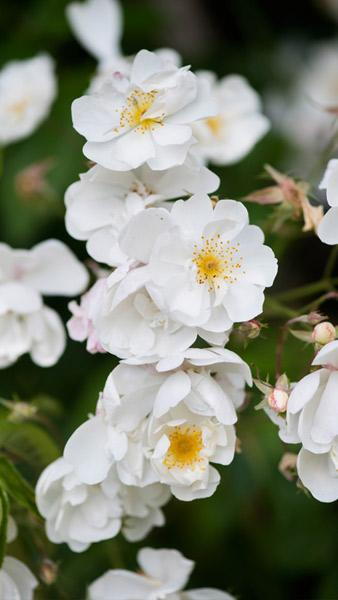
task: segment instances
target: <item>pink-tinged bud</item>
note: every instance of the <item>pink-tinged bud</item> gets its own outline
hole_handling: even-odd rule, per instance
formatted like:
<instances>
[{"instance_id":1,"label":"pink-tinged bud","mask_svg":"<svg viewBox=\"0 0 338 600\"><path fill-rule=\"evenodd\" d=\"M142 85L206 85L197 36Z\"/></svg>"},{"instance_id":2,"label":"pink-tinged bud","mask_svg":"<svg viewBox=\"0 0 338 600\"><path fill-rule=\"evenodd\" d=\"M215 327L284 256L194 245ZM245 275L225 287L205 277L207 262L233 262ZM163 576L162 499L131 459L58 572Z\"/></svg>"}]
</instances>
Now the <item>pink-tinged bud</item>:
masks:
<instances>
[{"instance_id":1,"label":"pink-tinged bud","mask_svg":"<svg viewBox=\"0 0 338 600\"><path fill-rule=\"evenodd\" d=\"M276 388L272 389L267 398L268 406L277 413L285 412L287 408L288 399L289 397L288 393L284 390Z\"/></svg>"},{"instance_id":2,"label":"pink-tinged bud","mask_svg":"<svg viewBox=\"0 0 338 600\"><path fill-rule=\"evenodd\" d=\"M43 559L40 570L40 577L42 580L46 585L52 585L55 581L58 575L58 565L52 561L46 558L47 559Z\"/></svg>"},{"instance_id":3,"label":"pink-tinged bud","mask_svg":"<svg viewBox=\"0 0 338 600\"><path fill-rule=\"evenodd\" d=\"M336 339L336 330L333 324L327 321L317 324L314 328L312 334L312 338L313 342L318 343L316 344L324 345Z\"/></svg>"},{"instance_id":4,"label":"pink-tinged bud","mask_svg":"<svg viewBox=\"0 0 338 600\"><path fill-rule=\"evenodd\" d=\"M278 468L280 472L288 481L294 481L297 476L297 455L293 453L287 452L282 457L279 463Z\"/></svg>"}]
</instances>

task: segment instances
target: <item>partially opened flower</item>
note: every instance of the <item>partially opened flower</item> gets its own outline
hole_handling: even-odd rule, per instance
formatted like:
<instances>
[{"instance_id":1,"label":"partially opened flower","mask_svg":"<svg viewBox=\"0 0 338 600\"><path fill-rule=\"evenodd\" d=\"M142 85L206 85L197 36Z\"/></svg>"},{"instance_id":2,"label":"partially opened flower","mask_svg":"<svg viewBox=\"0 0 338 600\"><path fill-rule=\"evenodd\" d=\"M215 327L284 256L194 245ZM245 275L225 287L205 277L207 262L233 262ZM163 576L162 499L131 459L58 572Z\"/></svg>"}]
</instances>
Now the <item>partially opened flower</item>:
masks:
<instances>
[{"instance_id":1,"label":"partially opened flower","mask_svg":"<svg viewBox=\"0 0 338 600\"><path fill-rule=\"evenodd\" d=\"M143 548L139 552L137 557L141 573L134 573L129 571L116 569L108 571L91 584L88 590L90 600L212 600L231 600L232 596L219 590L209 588L199 589L182 592L189 578L194 565L193 561L186 559L178 550Z\"/></svg>"},{"instance_id":2,"label":"partially opened flower","mask_svg":"<svg viewBox=\"0 0 338 600\"><path fill-rule=\"evenodd\" d=\"M37 245L30 250L15 250L4 244L0 244L0 367L4 367L15 362L24 352L30 352L32 359L41 366L49 366L55 363L63 352L65 343L65 334L61 320L55 311L43 305L42 295L64 295L69 296L81 293L87 284L88 278L86 270L67 247L63 243L56 240L48 240Z\"/></svg>"},{"instance_id":3,"label":"partially opened flower","mask_svg":"<svg viewBox=\"0 0 338 600\"><path fill-rule=\"evenodd\" d=\"M319 187L326 190L327 200L329 205L329 209L324 216L318 227L317 233L322 242L333 245L338 243L338 159L331 159L328 164L322 180Z\"/></svg>"},{"instance_id":4,"label":"partially opened flower","mask_svg":"<svg viewBox=\"0 0 338 600\"><path fill-rule=\"evenodd\" d=\"M129 541L137 541L146 536L153 526L160 526L164 524L164 518L161 508L169 499L170 495L168 488L158 483L142 488L130 486L124 486L117 477L114 469L110 470L104 480L98 485L87 485L78 478L73 469L63 458L59 458L48 466L41 474L36 489L36 498L39 511L46 520L46 532L49 539L55 543L66 542L73 551L81 552L87 549L91 543L97 542L115 537L121 530Z\"/></svg>"},{"instance_id":5,"label":"partially opened flower","mask_svg":"<svg viewBox=\"0 0 338 600\"><path fill-rule=\"evenodd\" d=\"M53 61L48 55L39 55L34 58L20 61L13 61L4 66L0 73L0 146L16 141L30 135L48 114L56 93L56 84Z\"/></svg>"},{"instance_id":6,"label":"partially opened flower","mask_svg":"<svg viewBox=\"0 0 338 600\"><path fill-rule=\"evenodd\" d=\"M164 209L149 209L133 217L120 238L121 248L129 257L146 265L143 270L134 268L145 276L138 279L147 289L157 305L168 312L174 320L190 326L198 326L216 333L224 332L235 322L252 319L262 311L265 287L271 286L277 271L277 262L271 249L263 244L264 238L261 229L248 223L248 214L243 204L230 200L219 200L214 207L207 195L197 194L186 201L176 200L169 215ZM131 272L122 283L126 295L129 279L136 281L136 273Z\"/></svg>"},{"instance_id":7,"label":"partially opened flower","mask_svg":"<svg viewBox=\"0 0 338 600\"><path fill-rule=\"evenodd\" d=\"M321 368L306 376L296 385L289 398L288 407L290 414L298 417L298 436L303 446L298 457L298 473L301 480L315 498L323 502L330 502L338 499L338 412L336 399L338 387L338 341L332 341L323 347L316 356L312 364Z\"/></svg>"},{"instance_id":8,"label":"partially opened flower","mask_svg":"<svg viewBox=\"0 0 338 600\"><path fill-rule=\"evenodd\" d=\"M183 163L194 140L191 126L194 121L214 115L214 104L209 95L209 87L207 83L198 81L195 75L185 67L180 68L157 55L142 49L135 57L129 76L117 72L111 78L110 82L102 86L97 93L79 98L72 103L73 127L88 140L82 151L88 158L109 169L127 171L147 163L151 169L163 170Z\"/></svg>"},{"instance_id":9,"label":"partially opened flower","mask_svg":"<svg viewBox=\"0 0 338 600\"><path fill-rule=\"evenodd\" d=\"M4 600L33 600L34 590L38 585L38 581L28 567L18 559L10 556L5 556L4 560L0 569L0 597Z\"/></svg>"},{"instance_id":10,"label":"partially opened flower","mask_svg":"<svg viewBox=\"0 0 338 600\"><path fill-rule=\"evenodd\" d=\"M217 105L217 114L195 124L193 130L198 143L192 149L203 159L218 165L228 165L241 160L266 133L270 126L269 121L261 112L261 103L258 95L244 78L238 75L229 75L218 81L212 72L202 72L198 74L199 79L208 81L211 87L211 93Z\"/></svg>"},{"instance_id":11,"label":"partially opened flower","mask_svg":"<svg viewBox=\"0 0 338 600\"><path fill-rule=\"evenodd\" d=\"M120 233L128 223L132 216L147 207L191 194L199 190L207 193L215 191L219 185L219 178L209 170L194 163L190 160L183 165L164 171L153 171L146 165L127 172L111 171L97 165L84 174L80 175L80 181L72 184L68 189L65 196L66 210L66 226L68 233L77 239L87 240L87 251L96 260L112 266L117 266L125 261L126 257L119 247L118 240Z\"/></svg>"}]
</instances>

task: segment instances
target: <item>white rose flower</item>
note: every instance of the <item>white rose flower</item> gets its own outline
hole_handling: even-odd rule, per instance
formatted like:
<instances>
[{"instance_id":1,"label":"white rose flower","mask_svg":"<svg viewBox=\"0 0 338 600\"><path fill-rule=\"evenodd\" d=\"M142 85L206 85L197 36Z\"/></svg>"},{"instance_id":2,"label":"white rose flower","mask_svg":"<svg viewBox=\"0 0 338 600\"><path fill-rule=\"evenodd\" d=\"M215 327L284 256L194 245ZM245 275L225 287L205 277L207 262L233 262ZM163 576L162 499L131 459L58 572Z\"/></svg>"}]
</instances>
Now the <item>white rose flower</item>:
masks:
<instances>
[{"instance_id":1,"label":"white rose flower","mask_svg":"<svg viewBox=\"0 0 338 600\"><path fill-rule=\"evenodd\" d=\"M338 243L338 159L331 159L328 163L324 176L319 186L320 189L326 189L327 201L329 205L329 209L324 216L318 226L317 233L322 242L333 245Z\"/></svg>"},{"instance_id":2,"label":"white rose flower","mask_svg":"<svg viewBox=\"0 0 338 600\"><path fill-rule=\"evenodd\" d=\"M120 238L121 249L132 259L148 266L130 271L120 285L124 290L116 296L121 298L144 284L157 305L169 313L172 319L190 326L201 326L208 331L219 333L229 329L234 322L251 320L262 311L265 286L271 286L277 271L277 262L271 249L263 244L264 237L260 227L248 224L248 212L241 202L229 200L220 200L214 208L207 195L197 194L185 201L177 200L169 213L164 208L150 208L134 216Z\"/></svg>"},{"instance_id":3,"label":"white rose flower","mask_svg":"<svg viewBox=\"0 0 338 600\"><path fill-rule=\"evenodd\" d=\"M127 172L111 171L96 165L86 173L80 175L80 181L73 183L68 189L65 196L66 210L66 227L69 234L76 239L87 240L87 252L96 260L112 266L117 266L125 261L125 256L119 247L118 240L121 231L128 223L132 216L149 206L194 193L199 190L207 193L215 191L219 185L219 178L206 168L198 166L190 160L183 165L164 171L153 171L146 165Z\"/></svg>"},{"instance_id":4,"label":"white rose flower","mask_svg":"<svg viewBox=\"0 0 338 600\"><path fill-rule=\"evenodd\" d=\"M56 84L53 60L47 55L40 55L32 59L9 62L0 72L0 145L6 145L30 135L47 116L56 94Z\"/></svg>"},{"instance_id":5,"label":"white rose flower","mask_svg":"<svg viewBox=\"0 0 338 600\"><path fill-rule=\"evenodd\" d=\"M46 520L46 532L49 539L54 543L61 543L66 542L73 551L81 552L87 549L91 543L115 537L121 529L126 538L131 541L137 541L145 537L153 526L160 526L164 524L164 516L160 509L169 499L170 493L167 487L157 483L143 488L129 487L122 485L112 468L104 480L98 485L87 485L79 480L72 467L63 458L59 458L48 466L41 474L36 489L36 500L39 511Z\"/></svg>"},{"instance_id":6,"label":"white rose flower","mask_svg":"<svg viewBox=\"0 0 338 600\"><path fill-rule=\"evenodd\" d=\"M322 365L322 368L304 377L295 387L290 396L288 404L288 411L298 419L298 432L299 440L303 446L299 454L297 465L299 477L315 498L323 502L330 502L338 499L338 415L336 399L338 384L338 341L332 341L324 346L318 353L313 361L313 365Z\"/></svg>"},{"instance_id":7,"label":"white rose flower","mask_svg":"<svg viewBox=\"0 0 338 600\"><path fill-rule=\"evenodd\" d=\"M0 597L4 600L33 600L34 589L38 586L38 581L27 566L19 560L10 556L6 556L0 569Z\"/></svg>"},{"instance_id":8,"label":"white rose flower","mask_svg":"<svg viewBox=\"0 0 338 600\"><path fill-rule=\"evenodd\" d=\"M42 295L72 295L80 293L87 284L88 278L86 270L65 245L57 240L48 240L37 245L30 250L15 250L4 244L0 244L0 369L15 362L22 354L29 352L34 362L41 366L51 366L56 362L64 350L65 342L65 334L63 324L55 311L43 305Z\"/></svg>"},{"instance_id":9,"label":"white rose flower","mask_svg":"<svg viewBox=\"0 0 338 600\"><path fill-rule=\"evenodd\" d=\"M193 151L206 161L219 165L228 165L241 160L266 133L270 126L269 121L261 112L261 103L258 95L244 78L238 75L229 75L218 81L213 73L209 72L196 73L199 78L210 82L212 94L217 105L217 115L194 124L193 131L198 143L193 147Z\"/></svg>"},{"instance_id":10,"label":"white rose flower","mask_svg":"<svg viewBox=\"0 0 338 600\"><path fill-rule=\"evenodd\" d=\"M113 170L128 171L147 163L150 168L156 170L163 170L183 163L194 140L191 126L194 121L214 115L214 106L209 94L209 87L206 82L198 81L195 75L185 67L180 68L157 55L142 49L135 57L129 76L117 72L112 77L110 82L100 88L96 94L81 97L72 103L73 127L88 140L82 151L86 156L100 165Z\"/></svg>"},{"instance_id":11,"label":"white rose flower","mask_svg":"<svg viewBox=\"0 0 338 600\"><path fill-rule=\"evenodd\" d=\"M199 589L182 592L182 588L186 585L194 565L193 561L186 559L178 550L143 548L138 553L137 558L141 573L134 573L129 571L116 569L108 571L89 586L88 593L89 600L233 600L232 596L219 590L208 588Z\"/></svg>"},{"instance_id":12,"label":"white rose flower","mask_svg":"<svg viewBox=\"0 0 338 600\"><path fill-rule=\"evenodd\" d=\"M65 459L72 464L79 479L85 483L93 485L103 481L114 463L119 479L127 485L148 485L159 480L170 485L174 494L181 499L204 497L213 493L219 481L219 476L215 469L209 467L209 460L229 465L233 457L235 446L234 424L237 419L235 408L243 402L245 381L252 383L249 367L233 352L220 348L204 349L191 349L185 352L185 359L181 369L160 373L154 367L129 365L121 363L109 376L98 404L96 415L84 423L72 434L65 447ZM191 461L184 462L184 444L182 444L182 466L174 464L174 450L181 447L175 440L177 436L176 426L182 425L182 436L189 437L191 428L194 445ZM172 431L174 446L170 449Z\"/></svg>"}]
</instances>

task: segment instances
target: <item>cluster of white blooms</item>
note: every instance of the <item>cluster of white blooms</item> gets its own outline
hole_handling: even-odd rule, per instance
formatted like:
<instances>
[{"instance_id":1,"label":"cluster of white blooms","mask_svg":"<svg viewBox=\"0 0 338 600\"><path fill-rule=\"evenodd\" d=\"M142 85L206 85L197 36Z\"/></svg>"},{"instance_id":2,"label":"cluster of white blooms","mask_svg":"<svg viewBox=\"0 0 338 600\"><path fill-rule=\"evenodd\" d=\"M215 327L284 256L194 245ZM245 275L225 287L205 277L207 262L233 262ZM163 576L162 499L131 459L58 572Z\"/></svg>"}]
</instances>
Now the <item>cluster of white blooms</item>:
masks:
<instances>
[{"instance_id":1,"label":"cluster of white blooms","mask_svg":"<svg viewBox=\"0 0 338 600\"><path fill-rule=\"evenodd\" d=\"M176 153L175 164L182 163L183 145L193 145L192 152L202 161L209 161L221 165L231 164L243 158L269 129L269 121L261 112L261 103L257 94L243 77L235 75L227 76L218 82L212 72L200 72L194 85L191 73L184 73L187 68L181 68L181 59L175 50L164 48L153 52L152 65L149 58L146 74L137 72L141 60L135 62L133 57L124 57L119 43L122 35L122 12L117 0L87 0L80 3L74 2L67 5L66 14L71 27L78 40L98 60L98 68L89 88L89 94L100 95L99 105L91 101L102 112L93 137L85 123L86 101L74 107L74 127L87 138L85 154L103 166L120 170L132 169L139 160L138 156L128 158L128 166L123 166L125 152L119 158L120 146L125 148L124 139L103 148L93 146L93 142L111 142L118 134L112 128L125 132L132 121L134 129L140 126L140 112L145 113L142 126L145 138L142 151L139 139L135 153L148 153L151 160L148 164L154 169L165 169L169 167L168 148L165 157L149 143L149 129L155 131L160 123L165 130L152 137L156 145L171 144L170 137L174 137L174 143L180 146L181 159L178 155L178 149L169 148ZM108 116L103 106L113 101L117 109L125 96L127 106L122 123L118 114ZM208 101L208 114L205 119L201 119L204 108L202 103L203 95ZM163 65L161 80L156 81L156 75L159 65ZM188 141L189 132L186 127L191 122L193 137ZM107 124L107 128L98 139L99 128ZM118 166L112 164L115 159L122 163ZM114 90L110 85L115 74ZM110 155L103 156L104 150L108 150ZM135 87L141 88L135 97ZM178 125L184 125L185 129L177 129ZM109 149L113 146L115 150L112 155ZM141 80L144 74L149 81ZM198 94L194 93L194 87L198 88ZM134 151L128 146L128 154ZM104 115L109 120L104 124ZM171 91L165 91L165 87L170 87ZM135 111L135 100L139 106Z\"/></svg>"},{"instance_id":2,"label":"cluster of white blooms","mask_svg":"<svg viewBox=\"0 0 338 600\"><path fill-rule=\"evenodd\" d=\"M120 530L130 540L142 539L154 525L163 525L162 505L172 496L185 501L213 495L221 477L213 464L229 465L235 455L237 410L243 403L245 383L251 384L250 368L236 354L225 348L233 323L254 318L262 311L265 287L272 285L278 265L270 248L264 245L262 230L249 224L248 213L240 202L208 198L219 186L219 178L204 166L204 161L232 162L241 158L267 129L267 121L259 112L259 99L242 78L230 77L218 86L206 75L195 76L188 67L180 67L168 52L142 50L132 59L125 60L119 53L120 17L117 6L109 0L90 0L84 4L71 4L66 12L78 37L99 60L99 78L88 94L72 102L73 126L87 139L83 153L96 164L66 191L66 229L74 238L86 241L88 254L106 267L96 270L99 277L78 303L71 301L68 330L73 340L86 341L88 352L108 352L123 360L109 376L93 414L70 436L62 457L43 471L36 489L38 507L46 520L47 536L56 543L67 542L74 551L82 551L92 542L114 537ZM199 336L211 346L204 349L192 347ZM85 33L89 29L102 31L102 38ZM213 135L218 139L217 153L212 153ZM208 139L204 127L211 127Z\"/></svg>"},{"instance_id":3,"label":"cluster of white blooms","mask_svg":"<svg viewBox=\"0 0 338 600\"><path fill-rule=\"evenodd\" d=\"M317 354L312 363L313 367L321 367L306 376L294 385L287 403L287 409L285 415L268 414L279 427L279 437L286 443L301 443L302 447L298 455L297 469L300 480L316 499L323 502L331 502L338 499L338 414L337 401L338 377L338 341L332 341L325 345Z\"/></svg>"},{"instance_id":4,"label":"cluster of white blooms","mask_svg":"<svg viewBox=\"0 0 338 600\"><path fill-rule=\"evenodd\" d=\"M13 363L23 354L29 352L34 362L43 367L51 366L58 360L64 349L65 343L65 333L63 325L57 313L43 303L43 295L62 296L74 296L84 290L88 282L87 271L68 248L59 240L48 240L37 245L30 250L13 249L4 243L0 244L0 368L6 367Z\"/></svg>"},{"instance_id":5,"label":"cluster of white blooms","mask_svg":"<svg viewBox=\"0 0 338 600\"><path fill-rule=\"evenodd\" d=\"M56 85L53 61L48 55L40 55L32 59L9 62L0 72L0 146L4 146L30 135L39 124L48 114L56 93Z\"/></svg>"},{"instance_id":6,"label":"cluster of white blooms","mask_svg":"<svg viewBox=\"0 0 338 600\"><path fill-rule=\"evenodd\" d=\"M129 571L116 569L107 572L92 583L88 590L88 600L94 600L150 600L234 600L231 595L217 589L209 588L204 588L182 591L186 584L194 567L194 563L176 550L144 548L139 551L137 558L141 573L134 573Z\"/></svg>"}]
</instances>

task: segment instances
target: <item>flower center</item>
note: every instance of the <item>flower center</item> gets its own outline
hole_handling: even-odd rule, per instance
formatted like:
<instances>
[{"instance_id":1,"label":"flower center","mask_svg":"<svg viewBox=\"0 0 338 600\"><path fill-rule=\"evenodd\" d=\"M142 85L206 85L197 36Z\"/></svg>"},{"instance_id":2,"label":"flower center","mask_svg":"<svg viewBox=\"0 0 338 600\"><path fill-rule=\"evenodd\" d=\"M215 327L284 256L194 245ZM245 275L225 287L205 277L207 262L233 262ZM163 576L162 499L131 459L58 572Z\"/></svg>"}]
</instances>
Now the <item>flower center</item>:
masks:
<instances>
[{"instance_id":1,"label":"flower center","mask_svg":"<svg viewBox=\"0 0 338 600\"><path fill-rule=\"evenodd\" d=\"M163 114L155 118L145 118L144 116L153 104L158 92L155 90L148 92L144 92L135 88L129 95L126 100L126 103L120 114L120 126L116 129L135 128L139 132L144 133L149 130L154 130L155 126L163 124Z\"/></svg>"},{"instance_id":2,"label":"flower center","mask_svg":"<svg viewBox=\"0 0 338 600\"><path fill-rule=\"evenodd\" d=\"M193 468L202 461L200 453L203 448L202 433L201 429L192 425L175 426L169 435L170 445L164 459L164 464L170 469L175 467L180 469Z\"/></svg>"},{"instance_id":3,"label":"flower center","mask_svg":"<svg viewBox=\"0 0 338 600\"><path fill-rule=\"evenodd\" d=\"M8 110L16 117L18 118L22 116L24 112L25 112L28 105L28 100L26 99L22 99L15 102L14 102L8 106Z\"/></svg>"},{"instance_id":4,"label":"flower center","mask_svg":"<svg viewBox=\"0 0 338 600\"><path fill-rule=\"evenodd\" d=\"M216 137L220 137L221 130L223 125L223 121L221 116L220 115L206 119L206 123L212 134Z\"/></svg>"},{"instance_id":5,"label":"flower center","mask_svg":"<svg viewBox=\"0 0 338 600\"><path fill-rule=\"evenodd\" d=\"M200 246L194 244L194 249L192 262L196 265L197 269L196 277L199 284L207 283L210 291L216 287L220 288L219 281L221 279L229 283L233 283L237 281L237 275L242 266L243 257L239 253L239 248L240 244L232 245L228 242L224 243L219 234L210 238L206 238L202 235L202 242Z\"/></svg>"}]
</instances>

